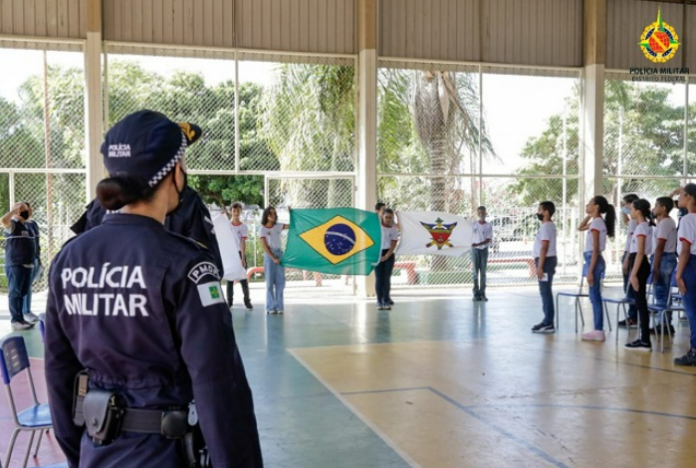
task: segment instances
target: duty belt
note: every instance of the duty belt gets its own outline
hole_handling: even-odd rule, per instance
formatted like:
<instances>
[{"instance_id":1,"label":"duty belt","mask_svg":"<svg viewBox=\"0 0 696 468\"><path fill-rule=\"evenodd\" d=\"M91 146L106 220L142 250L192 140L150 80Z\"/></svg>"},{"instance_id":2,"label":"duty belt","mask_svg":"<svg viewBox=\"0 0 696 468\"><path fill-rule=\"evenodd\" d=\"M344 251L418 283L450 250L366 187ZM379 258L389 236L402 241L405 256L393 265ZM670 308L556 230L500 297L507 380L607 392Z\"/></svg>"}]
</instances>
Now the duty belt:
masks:
<instances>
[{"instance_id":1,"label":"duty belt","mask_svg":"<svg viewBox=\"0 0 696 468\"><path fill-rule=\"evenodd\" d=\"M127 408L122 396L108 391L88 389L88 375L84 373L79 373L76 380L76 390L73 414L73 422L79 426L85 426L88 433L96 444L103 445L113 442L123 431L142 433L159 434L172 439L184 438L190 431L191 413L195 414L195 409L155 410Z\"/></svg>"}]
</instances>

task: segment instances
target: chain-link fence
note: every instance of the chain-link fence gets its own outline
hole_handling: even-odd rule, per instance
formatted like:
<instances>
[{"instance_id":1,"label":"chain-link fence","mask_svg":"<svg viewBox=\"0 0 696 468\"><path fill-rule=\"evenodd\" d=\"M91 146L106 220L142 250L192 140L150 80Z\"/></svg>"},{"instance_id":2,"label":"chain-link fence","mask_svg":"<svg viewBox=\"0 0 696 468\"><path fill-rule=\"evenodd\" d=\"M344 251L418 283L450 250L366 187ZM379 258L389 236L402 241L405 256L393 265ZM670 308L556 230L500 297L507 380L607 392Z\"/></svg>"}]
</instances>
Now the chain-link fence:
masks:
<instances>
[{"instance_id":1,"label":"chain-link fence","mask_svg":"<svg viewBox=\"0 0 696 468\"><path fill-rule=\"evenodd\" d=\"M575 71L566 71L406 63L387 61L378 72L379 93L378 152L378 198L398 210L443 211L473 218L478 206L485 205L495 233L489 263L489 282L494 285L531 284L535 282L531 249L538 225L536 217L538 202L552 200L558 209L555 218L559 232L559 249L564 256L559 265L560 281L575 281L579 270L577 226L578 222L579 98L579 74ZM415 262L420 285L464 284L472 281L470 257L466 255L460 258L443 260L426 257L401 257L396 261Z\"/></svg>"},{"instance_id":2,"label":"chain-link fence","mask_svg":"<svg viewBox=\"0 0 696 468\"><path fill-rule=\"evenodd\" d=\"M41 258L45 266L70 235L69 226L80 216L85 204L85 154L83 57L82 53L0 49L0 69L13 71L4 74L0 86L0 208L4 214L15 202L29 202L33 208L34 218L40 228ZM45 277L34 289L42 290L46 288ZM2 269L0 284L4 289L7 283ZM4 238L1 247L4 253Z\"/></svg>"}]
</instances>

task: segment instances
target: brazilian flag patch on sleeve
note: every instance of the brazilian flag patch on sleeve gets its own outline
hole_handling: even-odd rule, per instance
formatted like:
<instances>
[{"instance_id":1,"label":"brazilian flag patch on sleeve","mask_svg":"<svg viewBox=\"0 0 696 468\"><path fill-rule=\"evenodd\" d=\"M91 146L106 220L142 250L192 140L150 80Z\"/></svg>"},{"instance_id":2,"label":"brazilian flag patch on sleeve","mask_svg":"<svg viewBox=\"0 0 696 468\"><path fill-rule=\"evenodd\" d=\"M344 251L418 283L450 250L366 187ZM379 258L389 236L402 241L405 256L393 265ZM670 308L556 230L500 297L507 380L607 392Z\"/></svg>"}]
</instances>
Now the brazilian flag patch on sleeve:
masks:
<instances>
[{"instance_id":1,"label":"brazilian flag patch on sleeve","mask_svg":"<svg viewBox=\"0 0 696 468\"><path fill-rule=\"evenodd\" d=\"M219 303L224 303L224 299L221 292L221 287L219 282L210 282L198 285L197 286L198 291L201 301L202 305L205 307Z\"/></svg>"}]
</instances>

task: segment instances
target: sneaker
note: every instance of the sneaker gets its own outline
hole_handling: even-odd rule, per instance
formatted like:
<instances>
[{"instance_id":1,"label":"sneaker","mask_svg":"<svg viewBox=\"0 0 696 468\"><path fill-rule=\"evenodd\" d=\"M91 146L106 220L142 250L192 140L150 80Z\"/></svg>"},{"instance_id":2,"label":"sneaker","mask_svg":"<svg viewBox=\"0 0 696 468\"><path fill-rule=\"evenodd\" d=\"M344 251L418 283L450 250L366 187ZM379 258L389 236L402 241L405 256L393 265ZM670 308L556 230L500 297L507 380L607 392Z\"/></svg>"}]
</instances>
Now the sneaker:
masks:
<instances>
[{"instance_id":1,"label":"sneaker","mask_svg":"<svg viewBox=\"0 0 696 468\"><path fill-rule=\"evenodd\" d=\"M39 321L39 317L36 315L30 312L23 314L24 320L25 321L31 324L37 323Z\"/></svg>"},{"instance_id":2,"label":"sneaker","mask_svg":"<svg viewBox=\"0 0 696 468\"><path fill-rule=\"evenodd\" d=\"M388 305L387 305L383 307L383 310L392 310L392 307Z\"/></svg>"},{"instance_id":3,"label":"sneaker","mask_svg":"<svg viewBox=\"0 0 696 468\"><path fill-rule=\"evenodd\" d=\"M266 310L267 314L276 314L276 311L274 310L267 310L267 312Z\"/></svg>"},{"instance_id":4,"label":"sneaker","mask_svg":"<svg viewBox=\"0 0 696 468\"><path fill-rule=\"evenodd\" d=\"M388 301L388 305L391 306L395 305L394 304L394 301L390 299Z\"/></svg>"},{"instance_id":5,"label":"sneaker","mask_svg":"<svg viewBox=\"0 0 696 468\"><path fill-rule=\"evenodd\" d=\"M378 304L377 306L377 310L385 310L385 308L382 304Z\"/></svg>"},{"instance_id":6,"label":"sneaker","mask_svg":"<svg viewBox=\"0 0 696 468\"><path fill-rule=\"evenodd\" d=\"M251 302L245 302L245 307L247 311L251 311L253 310L253 306L252 306Z\"/></svg>"},{"instance_id":7,"label":"sneaker","mask_svg":"<svg viewBox=\"0 0 696 468\"><path fill-rule=\"evenodd\" d=\"M606 340L605 333L601 330L593 330L593 331L583 334L581 338L582 338L583 341L598 341L602 342Z\"/></svg>"},{"instance_id":8,"label":"sneaker","mask_svg":"<svg viewBox=\"0 0 696 468\"><path fill-rule=\"evenodd\" d=\"M637 321L629 318L628 321L628 328L637 328ZM621 327L627 327L627 320L622 320L618 322L618 326Z\"/></svg>"},{"instance_id":9,"label":"sneaker","mask_svg":"<svg viewBox=\"0 0 696 468\"><path fill-rule=\"evenodd\" d=\"M648 351L648 352L652 350L651 343L649 342L645 342L639 339L632 342L625 344L624 348L626 349L640 351Z\"/></svg>"},{"instance_id":10,"label":"sneaker","mask_svg":"<svg viewBox=\"0 0 696 468\"><path fill-rule=\"evenodd\" d=\"M542 328L546 326L543 322L540 323L532 327L531 330L532 332L536 332L540 330Z\"/></svg>"},{"instance_id":11,"label":"sneaker","mask_svg":"<svg viewBox=\"0 0 696 468\"><path fill-rule=\"evenodd\" d=\"M34 325L24 321L20 321L22 322L13 322L11 325L13 330L16 331L20 331L32 329Z\"/></svg>"},{"instance_id":12,"label":"sneaker","mask_svg":"<svg viewBox=\"0 0 696 468\"><path fill-rule=\"evenodd\" d=\"M475 295L472 297L472 301L477 302L477 301L481 301L481 297L479 295Z\"/></svg>"},{"instance_id":13,"label":"sneaker","mask_svg":"<svg viewBox=\"0 0 696 468\"><path fill-rule=\"evenodd\" d=\"M483 295L480 296L480 300L487 302L488 302L488 300L487 295L486 297L484 293Z\"/></svg>"},{"instance_id":14,"label":"sneaker","mask_svg":"<svg viewBox=\"0 0 696 468\"><path fill-rule=\"evenodd\" d=\"M696 349L691 348L684 356L680 357L674 359L674 364L681 366L696 366Z\"/></svg>"},{"instance_id":15,"label":"sneaker","mask_svg":"<svg viewBox=\"0 0 696 468\"><path fill-rule=\"evenodd\" d=\"M278 314L284 314L284 310L280 309L278 310L276 310L275 313Z\"/></svg>"},{"instance_id":16,"label":"sneaker","mask_svg":"<svg viewBox=\"0 0 696 468\"><path fill-rule=\"evenodd\" d=\"M531 330L534 332L532 333L545 334L552 334L556 332L555 327L552 323L551 325L544 325L540 328L536 330Z\"/></svg>"}]
</instances>

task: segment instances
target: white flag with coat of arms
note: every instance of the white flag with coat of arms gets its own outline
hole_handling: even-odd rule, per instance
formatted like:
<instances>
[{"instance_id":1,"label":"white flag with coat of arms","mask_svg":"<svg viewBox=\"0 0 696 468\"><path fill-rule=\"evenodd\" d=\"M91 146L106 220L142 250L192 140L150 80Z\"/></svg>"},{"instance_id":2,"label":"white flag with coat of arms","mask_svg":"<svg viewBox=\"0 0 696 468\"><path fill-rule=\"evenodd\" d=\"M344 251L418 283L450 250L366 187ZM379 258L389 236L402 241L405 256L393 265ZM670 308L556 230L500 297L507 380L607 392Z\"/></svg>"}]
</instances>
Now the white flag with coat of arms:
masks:
<instances>
[{"instance_id":1,"label":"white flag with coat of arms","mask_svg":"<svg viewBox=\"0 0 696 468\"><path fill-rule=\"evenodd\" d=\"M228 218L222 214L213 215L213 224L223 263L223 279L230 281L241 280L246 279L246 270L243 266L239 254L239 242L231 226Z\"/></svg>"},{"instance_id":2,"label":"white flag with coat of arms","mask_svg":"<svg viewBox=\"0 0 696 468\"><path fill-rule=\"evenodd\" d=\"M396 251L396 255L426 255L430 254L450 256L454 257L463 255L471 250L472 236L472 221L466 218L442 212L396 212L401 231L401 236Z\"/></svg>"}]
</instances>

